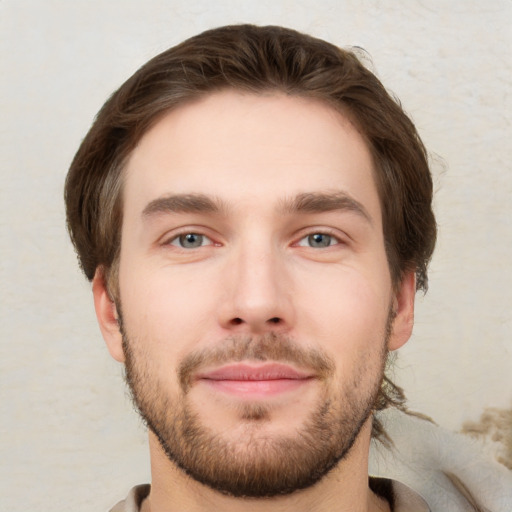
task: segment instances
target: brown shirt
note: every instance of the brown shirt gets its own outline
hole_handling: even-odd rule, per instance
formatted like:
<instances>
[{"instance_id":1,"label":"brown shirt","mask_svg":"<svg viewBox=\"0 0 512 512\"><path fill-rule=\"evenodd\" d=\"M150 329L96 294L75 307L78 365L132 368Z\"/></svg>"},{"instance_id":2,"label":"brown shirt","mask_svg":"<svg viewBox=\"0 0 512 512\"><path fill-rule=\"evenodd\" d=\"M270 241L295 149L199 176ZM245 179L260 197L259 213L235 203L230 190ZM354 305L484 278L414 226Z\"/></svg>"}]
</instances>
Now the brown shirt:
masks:
<instances>
[{"instance_id":1,"label":"brown shirt","mask_svg":"<svg viewBox=\"0 0 512 512\"><path fill-rule=\"evenodd\" d=\"M397 481L379 478L371 478L370 483L371 488L377 493L381 495L389 501L392 507L392 512L430 512L430 509L425 501L421 496L405 485ZM150 490L150 485L146 484L132 488L126 499L120 502L111 509L110 512L140 512L140 508L143 501L149 494Z\"/></svg>"}]
</instances>

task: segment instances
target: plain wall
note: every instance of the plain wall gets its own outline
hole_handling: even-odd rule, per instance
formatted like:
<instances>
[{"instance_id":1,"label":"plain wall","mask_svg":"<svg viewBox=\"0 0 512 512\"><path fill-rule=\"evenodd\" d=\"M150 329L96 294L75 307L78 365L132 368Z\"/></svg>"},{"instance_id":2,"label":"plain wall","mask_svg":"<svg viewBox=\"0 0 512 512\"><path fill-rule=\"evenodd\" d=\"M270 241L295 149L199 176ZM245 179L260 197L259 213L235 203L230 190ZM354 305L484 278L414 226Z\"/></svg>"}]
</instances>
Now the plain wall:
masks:
<instances>
[{"instance_id":1,"label":"plain wall","mask_svg":"<svg viewBox=\"0 0 512 512\"><path fill-rule=\"evenodd\" d=\"M457 431L465 420L476 420L486 407L510 408L512 397L512 253L511 92L512 2L508 0L409 0L397 1L365 0L219 0L213 1L147 0L60 0L4 0L0 2L1 113L0 154L0 291L1 295L0 396L0 510L80 511L105 510L123 497L132 485L150 480L145 432L126 395L120 366L109 358L95 321L90 287L80 273L65 228L62 192L67 167L105 97L151 56L202 30L229 23L282 24L319 36L339 45L362 45L372 57L374 69L386 86L401 99L433 157L436 191L435 207L440 230L438 246L431 267L429 293L418 297L415 332L410 342L399 353L395 378L404 386L412 407L431 416L440 424Z\"/></svg>"}]
</instances>

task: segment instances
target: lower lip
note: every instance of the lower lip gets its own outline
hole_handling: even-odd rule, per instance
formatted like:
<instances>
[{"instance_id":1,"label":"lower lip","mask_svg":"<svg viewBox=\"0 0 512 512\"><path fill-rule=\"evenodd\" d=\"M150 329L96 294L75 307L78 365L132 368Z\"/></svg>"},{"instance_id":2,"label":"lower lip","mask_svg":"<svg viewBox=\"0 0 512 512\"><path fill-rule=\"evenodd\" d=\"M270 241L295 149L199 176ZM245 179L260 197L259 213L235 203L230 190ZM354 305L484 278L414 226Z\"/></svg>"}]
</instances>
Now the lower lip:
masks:
<instances>
[{"instance_id":1,"label":"lower lip","mask_svg":"<svg viewBox=\"0 0 512 512\"><path fill-rule=\"evenodd\" d=\"M223 380L201 379L201 382L203 382L215 390L240 397L244 397L253 399L258 397L265 398L296 390L311 382L309 377L304 379L286 379L264 380Z\"/></svg>"}]
</instances>

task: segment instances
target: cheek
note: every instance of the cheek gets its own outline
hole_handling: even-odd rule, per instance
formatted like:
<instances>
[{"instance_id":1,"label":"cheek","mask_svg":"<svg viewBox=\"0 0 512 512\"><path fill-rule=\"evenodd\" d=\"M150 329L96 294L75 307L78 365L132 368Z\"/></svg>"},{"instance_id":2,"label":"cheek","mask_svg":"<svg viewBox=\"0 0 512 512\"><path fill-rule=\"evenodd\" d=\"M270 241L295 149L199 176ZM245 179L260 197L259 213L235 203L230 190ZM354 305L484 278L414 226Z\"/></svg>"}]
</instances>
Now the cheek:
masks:
<instances>
[{"instance_id":1,"label":"cheek","mask_svg":"<svg viewBox=\"0 0 512 512\"><path fill-rule=\"evenodd\" d=\"M219 286L214 283L216 274L192 265L177 269L169 266L151 266L146 262L138 265L132 263L120 268L120 290L126 331L132 335L145 340L148 354L155 360L161 360L165 366L187 355L190 351L201 347L219 337L216 327L216 308L219 301L215 292Z\"/></svg>"},{"instance_id":2,"label":"cheek","mask_svg":"<svg viewBox=\"0 0 512 512\"><path fill-rule=\"evenodd\" d=\"M334 381L343 393L369 393L380 379L385 355L386 330L389 310L389 299L385 300L383 296L376 293L371 285L365 285L357 277L345 281L345 287L330 287L327 294L330 299L322 302L311 300L309 307L313 319L309 337L332 357L335 363Z\"/></svg>"},{"instance_id":3,"label":"cheek","mask_svg":"<svg viewBox=\"0 0 512 512\"><path fill-rule=\"evenodd\" d=\"M302 324L298 329L306 332L309 339L325 348L334 352L344 358L351 358L351 354L363 352L369 353L376 349L380 350L385 338L387 321L390 306L391 286L387 279L380 276L369 276L355 270L345 268L324 276L319 287L319 280L303 281L302 291L296 294L302 296L298 318Z\"/></svg>"}]
</instances>

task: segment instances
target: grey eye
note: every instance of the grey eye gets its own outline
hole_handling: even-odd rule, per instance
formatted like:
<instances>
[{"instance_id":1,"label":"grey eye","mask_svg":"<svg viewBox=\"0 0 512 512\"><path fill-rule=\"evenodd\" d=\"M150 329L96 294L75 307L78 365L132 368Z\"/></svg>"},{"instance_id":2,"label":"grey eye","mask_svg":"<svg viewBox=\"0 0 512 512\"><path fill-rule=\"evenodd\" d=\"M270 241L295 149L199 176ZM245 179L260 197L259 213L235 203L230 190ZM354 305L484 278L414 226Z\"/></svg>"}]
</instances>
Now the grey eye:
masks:
<instances>
[{"instance_id":1,"label":"grey eye","mask_svg":"<svg viewBox=\"0 0 512 512\"><path fill-rule=\"evenodd\" d=\"M170 244L178 246L182 248L191 249L200 247L204 245L205 240L209 239L203 235L195 233L187 233L177 236Z\"/></svg>"},{"instance_id":2,"label":"grey eye","mask_svg":"<svg viewBox=\"0 0 512 512\"><path fill-rule=\"evenodd\" d=\"M330 246L333 242L333 237L329 235L320 233L315 233L307 237L307 242L310 247L317 248L322 248Z\"/></svg>"},{"instance_id":3,"label":"grey eye","mask_svg":"<svg viewBox=\"0 0 512 512\"><path fill-rule=\"evenodd\" d=\"M324 233L319 232L317 233L313 233L307 236L305 236L299 241L297 245L302 247L319 248L317 249L325 248L339 244L340 244L340 240L336 236Z\"/></svg>"},{"instance_id":4,"label":"grey eye","mask_svg":"<svg viewBox=\"0 0 512 512\"><path fill-rule=\"evenodd\" d=\"M340 242L335 236L324 233L318 233L314 233L304 237L298 242L298 245L303 247L320 248L324 248L329 247Z\"/></svg>"}]
</instances>

